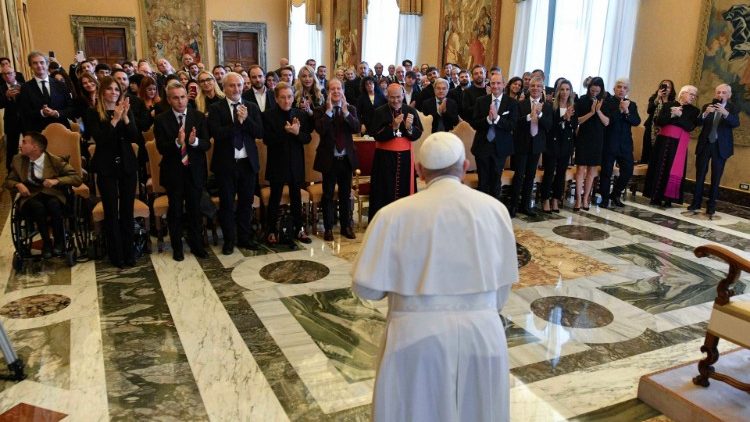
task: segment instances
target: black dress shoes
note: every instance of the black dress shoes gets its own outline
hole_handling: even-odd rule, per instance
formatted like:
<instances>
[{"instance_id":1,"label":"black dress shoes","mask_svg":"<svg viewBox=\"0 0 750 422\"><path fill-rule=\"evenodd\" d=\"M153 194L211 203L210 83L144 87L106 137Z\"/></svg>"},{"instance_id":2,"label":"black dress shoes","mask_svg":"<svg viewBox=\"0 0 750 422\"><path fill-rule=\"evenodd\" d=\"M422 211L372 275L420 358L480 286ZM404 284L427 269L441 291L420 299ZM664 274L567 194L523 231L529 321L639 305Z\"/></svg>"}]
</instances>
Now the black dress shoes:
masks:
<instances>
[{"instance_id":1,"label":"black dress shoes","mask_svg":"<svg viewBox=\"0 0 750 422\"><path fill-rule=\"evenodd\" d=\"M618 207L624 207L625 205L618 196L611 200L611 203Z\"/></svg>"},{"instance_id":2,"label":"black dress shoes","mask_svg":"<svg viewBox=\"0 0 750 422\"><path fill-rule=\"evenodd\" d=\"M184 260L184 255L183 251L173 251L173 259L178 262L180 262Z\"/></svg>"},{"instance_id":3,"label":"black dress shoes","mask_svg":"<svg viewBox=\"0 0 750 422\"><path fill-rule=\"evenodd\" d=\"M700 208L701 207L694 204L691 204L687 209L688 211L695 212L699 210Z\"/></svg>"},{"instance_id":4,"label":"black dress shoes","mask_svg":"<svg viewBox=\"0 0 750 422\"><path fill-rule=\"evenodd\" d=\"M324 241L334 241L334 236L332 230L328 229L327 228L324 232L324 237L323 235Z\"/></svg>"},{"instance_id":5,"label":"black dress shoes","mask_svg":"<svg viewBox=\"0 0 750 422\"><path fill-rule=\"evenodd\" d=\"M356 235L352 228L350 227L346 227L341 229L341 234L348 239L356 239Z\"/></svg>"},{"instance_id":6,"label":"black dress shoes","mask_svg":"<svg viewBox=\"0 0 750 422\"><path fill-rule=\"evenodd\" d=\"M230 255L233 253L234 249L234 245L230 242L225 242L222 248L222 254L225 255Z\"/></svg>"},{"instance_id":7,"label":"black dress shoes","mask_svg":"<svg viewBox=\"0 0 750 422\"><path fill-rule=\"evenodd\" d=\"M524 207L520 212L530 217L534 217L538 215L537 214L532 207Z\"/></svg>"},{"instance_id":8,"label":"black dress shoes","mask_svg":"<svg viewBox=\"0 0 750 422\"><path fill-rule=\"evenodd\" d=\"M239 241L236 245L240 248L251 250L259 250L259 248L257 244L251 241Z\"/></svg>"},{"instance_id":9,"label":"black dress shoes","mask_svg":"<svg viewBox=\"0 0 750 422\"><path fill-rule=\"evenodd\" d=\"M191 247L191 253L198 258L203 259L205 259L209 256L206 250L201 248L202 249L192 249Z\"/></svg>"}]
</instances>

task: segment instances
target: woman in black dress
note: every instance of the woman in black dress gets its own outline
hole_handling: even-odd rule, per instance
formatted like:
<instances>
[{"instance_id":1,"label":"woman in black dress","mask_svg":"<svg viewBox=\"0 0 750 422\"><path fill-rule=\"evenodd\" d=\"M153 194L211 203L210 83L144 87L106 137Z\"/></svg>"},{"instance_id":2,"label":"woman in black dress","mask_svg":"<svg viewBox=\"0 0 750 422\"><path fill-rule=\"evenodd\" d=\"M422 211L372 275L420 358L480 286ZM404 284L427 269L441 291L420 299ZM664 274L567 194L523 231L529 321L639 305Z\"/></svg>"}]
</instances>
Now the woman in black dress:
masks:
<instances>
[{"instance_id":1,"label":"woman in black dress","mask_svg":"<svg viewBox=\"0 0 750 422\"><path fill-rule=\"evenodd\" d=\"M375 84L375 77L368 76L361 79L361 93L355 106L361 123L365 128L364 132L370 129L372 122L372 117L375 109L385 104L386 100L379 86Z\"/></svg>"},{"instance_id":2,"label":"woman in black dress","mask_svg":"<svg viewBox=\"0 0 750 422\"><path fill-rule=\"evenodd\" d=\"M543 211L559 213L559 209L562 201L566 172L569 163L578 124L578 120L574 110L572 84L567 80L563 80L558 83L553 102L553 124L547 140L546 148L543 154L543 161L544 173L541 186L541 196L543 203Z\"/></svg>"},{"instance_id":3,"label":"woman in black dress","mask_svg":"<svg viewBox=\"0 0 750 422\"><path fill-rule=\"evenodd\" d=\"M664 104L654 123L661 127L652 149L643 195L651 199L651 205L670 207L673 201L682 203L682 187L684 180L690 134L699 124L700 110L694 104L697 98L697 88L687 84L681 88L677 101L668 102Z\"/></svg>"},{"instance_id":4,"label":"woman in black dress","mask_svg":"<svg viewBox=\"0 0 750 422\"><path fill-rule=\"evenodd\" d=\"M675 96L674 83L670 80L662 80L659 84L657 91L649 98L647 110L648 117L645 121L641 156L640 163L649 163L651 151L659 130L660 126L654 123L654 119L658 116L664 104L675 100Z\"/></svg>"},{"instance_id":5,"label":"woman in black dress","mask_svg":"<svg viewBox=\"0 0 750 422\"><path fill-rule=\"evenodd\" d=\"M97 175L97 183L104 211L104 229L110 263L119 267L135 265L134 250L134 219L133 212L138 166L136 156L131 146L138 138L138 131L128 98L122 94L119 84L110 75L101 80L97 106L87 111L88 130L96 145L96 150L91 162L91 168Z\"/></svg>"},{"instance_id":6,"label":"woman in black dress","mask_svg":"<svg viewBox=\"0 0 750 422\"><path fill-rule=\"evenodd\" d=\"M601 110L606 94L602 77L593 77L589 83L586 94L577 101L575 107L575 113L578 117L578 132L575 138L575 162L577 166L576 179L576 194L574 212L582 208L588 212L590 206L590 198L594 179L597 174L597 167L601 165L603 150L603 144L605 127L609 124L609 117Z\"/></svg>"}]
</instances>

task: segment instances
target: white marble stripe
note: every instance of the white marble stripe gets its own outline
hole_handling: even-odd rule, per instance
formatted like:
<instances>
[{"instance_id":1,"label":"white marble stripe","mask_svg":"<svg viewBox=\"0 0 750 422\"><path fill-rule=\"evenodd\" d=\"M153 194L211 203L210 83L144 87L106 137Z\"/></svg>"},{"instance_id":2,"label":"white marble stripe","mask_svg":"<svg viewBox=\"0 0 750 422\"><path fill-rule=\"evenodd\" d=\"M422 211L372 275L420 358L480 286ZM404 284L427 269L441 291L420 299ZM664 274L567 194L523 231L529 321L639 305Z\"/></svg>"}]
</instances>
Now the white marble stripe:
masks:
<instances>
[{"instance_id":1,"label":"white marble stripe","mask_svg":"<svg viewBox=\"0 0 750 422\"><path fill-rule=\"evenodd\" d=\"M153 264L206 409L209 419L219 421L246 421L253 420L284 421L289 419L282 407L199 264L192 255L186 255L186 260L178 264L167 254L151 255Z\"/></svg>"}]
</instances>

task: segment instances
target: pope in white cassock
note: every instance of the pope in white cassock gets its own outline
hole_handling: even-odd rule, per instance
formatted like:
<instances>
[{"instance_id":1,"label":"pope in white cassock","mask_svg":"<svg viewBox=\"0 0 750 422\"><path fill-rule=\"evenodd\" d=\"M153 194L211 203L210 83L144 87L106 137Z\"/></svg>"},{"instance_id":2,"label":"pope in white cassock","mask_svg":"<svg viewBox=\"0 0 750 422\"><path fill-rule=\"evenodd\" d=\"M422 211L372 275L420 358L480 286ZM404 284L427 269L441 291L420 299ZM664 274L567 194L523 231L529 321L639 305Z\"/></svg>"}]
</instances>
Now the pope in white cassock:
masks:
<instances>
[{"instance_id":1,"label":"pope in white cassock","mask_svg":"<svg viewBox=\"0 0 750 422\"><path fill-rule=\"evenodd\" d=\"M519 279L515 241L510 217L504 205L492 197L463 185L461 181L468 167L462 142L450 132L430 134L421 147L416 168L427 184L427 189L382 208L370 223L352 271L354 292L362 298L376 300L388 296L389 310L373 397L373 421L509 421L509 372L506 338L498 313L508 298L512 284Z\"/></svg>"}]
</instances>

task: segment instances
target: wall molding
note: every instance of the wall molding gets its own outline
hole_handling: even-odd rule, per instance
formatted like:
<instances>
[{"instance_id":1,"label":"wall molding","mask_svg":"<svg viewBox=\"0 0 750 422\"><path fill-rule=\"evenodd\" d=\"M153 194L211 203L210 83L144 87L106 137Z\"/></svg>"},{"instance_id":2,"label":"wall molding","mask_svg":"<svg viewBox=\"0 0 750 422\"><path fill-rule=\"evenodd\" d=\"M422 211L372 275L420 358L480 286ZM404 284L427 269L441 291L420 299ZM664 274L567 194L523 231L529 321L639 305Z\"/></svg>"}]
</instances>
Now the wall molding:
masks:
<instances>
[{"instance_id":1,"label":"wall molding","mask_svg":"<svg viewBox=\"0 0 750 422\"><path fill-rule=\"evenodd\" d=\"M136 60L137 55L136 46L136 19L132 17L100 16L76 15L70 15L71 31L73 34L75 50L81 50L85 51L85 44L84 27L120 28L125 30L127 50L127 58L130 62Z\"/></svg>"}]
</instances>

